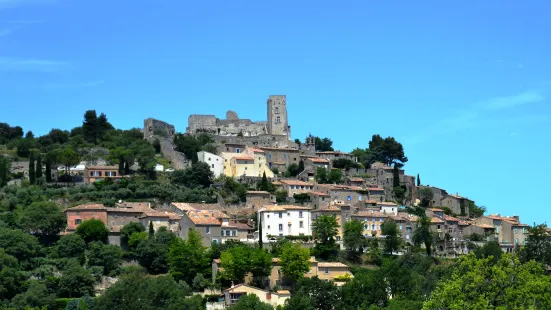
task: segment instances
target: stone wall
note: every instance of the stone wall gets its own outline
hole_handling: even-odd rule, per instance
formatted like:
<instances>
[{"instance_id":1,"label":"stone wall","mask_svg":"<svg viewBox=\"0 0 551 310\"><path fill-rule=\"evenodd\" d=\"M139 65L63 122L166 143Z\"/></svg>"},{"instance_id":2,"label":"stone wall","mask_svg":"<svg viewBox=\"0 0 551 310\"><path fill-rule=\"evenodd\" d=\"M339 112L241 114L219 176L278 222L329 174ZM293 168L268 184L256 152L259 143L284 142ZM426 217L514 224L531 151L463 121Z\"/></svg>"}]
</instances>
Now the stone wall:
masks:
<instances>
[{"instance_id":1,"label":"stone wall","mask_svg":"<svg viewBox=\"0 0 551 310\"><path fill-rule=\"evenodd\" d=\"M267 125L265 121L254 122L249 119L239 119L236 113L230 110L226 114L226 119L219 119L212 115L190 115L188 119L188 126L186 130L187 134L208 133L221 136L236 136L240 135L245 136L255 136L267 134Z\"/></svg>"},{"instance_id":2,"label":"stone wall","mask_svg":"<svg viewBox=\"0 0 551 310\"><path fill-rule=\"evenodd\" d=\"M191 161L187 159L183 153L176 151L176 147L174 143L175 127L172 125L162 121L150 118L144 120L144 138L150 142L156 139L158 139L160 143L163 156L170 161L174 169L179 170L187 168L191 165Z\"/></svg>"},{"instance_id":3,"label":"stone wall","mask_svg":"<svg viewBox=\"0 0 551 310\"><path fill-rule=\"evenodd\" d=\"M254 146L277 147L282 147L297 148L298 146L297 144L289 140L288 140L287 136L277 136L271 135L264 134L256 136L215 136L213 137L217 143L224 144L228 143L231 144L240 144L248 146Z\"/></svg>"}]
</instances>

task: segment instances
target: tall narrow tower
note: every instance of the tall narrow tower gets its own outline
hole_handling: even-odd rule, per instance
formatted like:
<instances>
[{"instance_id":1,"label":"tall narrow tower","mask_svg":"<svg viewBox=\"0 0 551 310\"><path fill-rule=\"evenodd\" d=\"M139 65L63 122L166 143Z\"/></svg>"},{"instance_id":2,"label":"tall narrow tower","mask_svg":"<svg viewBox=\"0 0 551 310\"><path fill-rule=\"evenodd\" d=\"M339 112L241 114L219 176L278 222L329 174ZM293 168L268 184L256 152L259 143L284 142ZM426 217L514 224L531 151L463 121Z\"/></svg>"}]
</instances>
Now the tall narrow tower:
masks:
<instances>
[{"instance_id":1,"label":"tall narrow tower","mask_svg":"<svg viewBox=\"0 0 551 310\"><path fill-rule=\"evenodd\" d=\"M290 128L288 124L288 120L286 106L286 95L270 95L267 101L267 112L268 134L275 135L284 135L290 137Z\"/></svg>"}]
</instances>

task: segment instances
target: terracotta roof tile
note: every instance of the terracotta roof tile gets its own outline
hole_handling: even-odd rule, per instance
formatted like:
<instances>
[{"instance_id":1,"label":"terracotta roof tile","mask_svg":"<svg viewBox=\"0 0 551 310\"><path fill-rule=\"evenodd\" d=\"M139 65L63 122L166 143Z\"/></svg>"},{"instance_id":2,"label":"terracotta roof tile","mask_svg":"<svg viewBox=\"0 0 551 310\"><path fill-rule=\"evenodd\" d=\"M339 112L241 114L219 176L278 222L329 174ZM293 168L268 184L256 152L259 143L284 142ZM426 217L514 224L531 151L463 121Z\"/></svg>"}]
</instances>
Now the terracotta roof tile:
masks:
<instances>
[{"instance_id":1,"label":"terracotta roof tile","mask_svg":"<svg viewBox=\"0 0 551 310\"><path fill-rule=\"evenodd\" d=\"M248 150L249 150L256 153L264 153L264 151L258 148L248 148Z\"/></svg>"},{"instance_id":2,"label":"terracotta roof tile","mask_svg":"<svg viewBox=\"0 0 551 310\"><path fill-rule=\"evenodd\" d=\"M275 292L279 295L289 295L291 294L289 290L278 290Z\"/></svg>"},{"instance_id":3,"label":"terracotta roof tile","mask_svg":"<svg viewBox=\"0 0 551 310\"><path fill-rule=\"evenodd\" d=\"M118 172L118 167L116 166L87 166L86 169L101 170L117 170Z\"/></svg>"},{"instance_id":4,"label":"terracotta roof tile","mask_svg":"<svg viewBox=\"0 0 551 310\"><path fill-rule=\"evenodd\" d=\"M223 227L236 228L240 230L252 230L252 227L249 225L245 223L242 223L234 221L230 221L227 226L223 226Z\"/></svg>"},{"instance_id":5,"label":"terracotta roof tile","mask_svg":"<svg viewBox=\"0 0 551 310\"><path fill-rule=\"evenodd\" d=\"M342 263L338 262L319 262L318 265L318 267L323 267L321 268L330 267L335 267L348 268L348 266Z\"/></svg>"},{"instance_id":6,"label":"terracotta roof tile","mask_svg":"<svg viewBox=\"0 0 551 310\"><path fill-rule=\"evenodd\" d=\"M229 218L226 214L220 211L214 210L196 210L194 211L188 211L186 214L189 219L196 225L213 225L217 226L222 224L220 218Z\"/></svg>"},{"instance_id":7,"label":"terracotta roof tile","mask_svg":"<svg viewBox=\"0 0 551 310\"><path fill-rule=\"evenodd\" d=\"M493 229L495 228L491 225L485 224L476 224L475 226L487 229Z\"/></svg>"},{"instance_id":8,"label":"terracotta roof tile","mask_svg":"<svg viewBox=\"0 0 551 310\"><path fill-rule=\"evenodd\" d=\"M430 208L427 210L429 210L433 212L444 212L444 210L437 208Z\"/></svg>"},{"instance_id":9,"label":"terracotta roof tile","mask_svg":"<svg viewBox=\"0 0 551 310\"><path fill-rule=\"evenodd\" d=\"M249 156L243 155L239 155L237 156L233 156L232 159L239 160L249 160L254 161L254 158Z\"/></svg>"},{"instance_id":10,"label":"terracotta roof tile","mask_svg":"<svg viewBox=\"0 0 551 310\"><path fill-rule=\"evenodd\" d=\"M341 210L341 209L333 205L328 205L330 206L323 207L316 210L311 211L313 212L340 212Z\"/></svg>"},{"instance_id":11,"label":"terracotta roof tile","mask_svg":"<svg viewBox=\"0 0 551 310\"><path fill-rule=\"evenodd\" d=\"M105 207L105 210L108 212L116 212L135 213L141 213L146 212L146 210L140 209L128 208L118 207L120 208L114 207L116 208L110 207Z\"/></svg>"},{"instance_id":12,"label":"terracotta roof tile","mask_svg":"<svg viewBox=\"0 0 551 310\"><path fill-rule=\"evenodd\" d=\"M329 197L329 195L325 193L321 192L313 191L314 192L309 192L309 194L316 196L322 196Z\"/></svg>"},{"instance_id":13,"label":"terracotta roof tile","mask_svg":"<svg viewBox=\"0 0 551 310\"><path fill-rule=\"evenodd\" d=\"M311 210L311 208L309 207L300 206L290 205L267 205L262 208L258 211L277 211L296 210Z\"/></svg>"},{"instance_id":14,"label":"terracotta roof tile","mask_svg":"<svg viewBox=\"0 0 551 310\"><path fill-rule=\"evenodd\" d=\"M353 182L364 182L365 180L361 178L355 177L350 178L350 181Z\"/></svg>"},{"instance_id":15,"label":"terracotta roof tile","mask_svg":"<svg viewBox=\"0 0 551 310\"><path fill-rule=\"evenodd\" d=\"M369 187L366 189L369 191L384 191L384 190L383 188L375 187L377 188Z\"/></svg>"},{"instance_id":16,"label":"terracotta roof tile","mask_svg":"<svg viewBox=\"0 0 551 310\"><path fill-rule=\"evenodd\" d=\"M266 147L260 146L262 147L258 147L263 150L278 151L283 151L296 152L300 151L298 149L290 148L286 148Z\"/></svg>"},{"instance_id":17,"label":"terracotta roof tile","mask_svg":"<svg viewBox=\"0 0 551 310\"><path fill-rule=\"evenodd\" d=\"M313 186L313 184L312 184L298 180L280 180L281 183L286 185L305 186Z\"/></svg>"},{"instance_id":18,"label":"terracotta roof tile","mask_svg":"<svg viewBox=\"0 0 551 310\"><path fill-rule=\"evenodd\" d=\"M385 213L377 211L367 210L369 211L360 211L356 214L352 215L354 217L387 217L389 216Z\"/></svg>"},{"instance_id":19,"label":"terracotta roof tile","mask_svg":"<svg viewBox=\"0 0 551 310\"><path fill-rule=\"evenodd\" d=\"M98 204L91 203L87 204L84 204L69 208L64 211L70 211L89 210L105 210L105 208L103 204Z\"/></svg>"},{"instance_id":20,"label":"terracotta roof tile","mask_svg":"<svg viewBox=\"0 0 551 310\"><path fill-rule=\"evenodd\" d=\"M180 210L186 212L186 211L201 210L221 210L222 208L220 204L216 203L212 204L204 203L188 203L176 202L172 202L171 205Z\"/></svg>"},{"instance_id":21,"label":"terracotta roof tile","mask_svg":"<svg viewBox=\"0 0 551 310\"><path fill-rule=\"evenodd\" d=\"M445 223L444 221L437 217L432 217L431 219L431 223L437 224L440 223Z\"/></svg>"},{"instance_id":22,"label":"terracotta roof tile","mask_svg":"<svg viewBox=\"0 0 551 310\"><path fill-rule=\"evenodd\" d=\"M380 205L385 206L399 206L395 203L391 202L379 202L376 204Z\"/></svg>"},{"instance_id":23,"label":"terracotta roof tile","mask_svg":"<svg viewBox=\"0 0 551 310\"><path fill-rule=\"evenodd\" d=\"M260 195L258 194L265 195L270 195L270 193L266 191L247 191L247 194L256 195Z\"/></svg>"},{"instance_id":24,"label":"terracotta roof tile","mask_svg":"<svg viewBox=\"0 0 551 310\"><path fill-rule=\"evenodd\" d=\"M444 215L444 219L449 222L459 222L459 219L452 217L453 216Z\"/></svg>"},{"instance_id":25,"label":"terracotta roof tile","mask_svg":"<svg viewBox=\"0 0 551 310\"><path fill-rule=\"evenodd\" d=\"M309 160L315 163L329 163L329 160L320 158L309 158Z\"/></svg>"}]
</instances>

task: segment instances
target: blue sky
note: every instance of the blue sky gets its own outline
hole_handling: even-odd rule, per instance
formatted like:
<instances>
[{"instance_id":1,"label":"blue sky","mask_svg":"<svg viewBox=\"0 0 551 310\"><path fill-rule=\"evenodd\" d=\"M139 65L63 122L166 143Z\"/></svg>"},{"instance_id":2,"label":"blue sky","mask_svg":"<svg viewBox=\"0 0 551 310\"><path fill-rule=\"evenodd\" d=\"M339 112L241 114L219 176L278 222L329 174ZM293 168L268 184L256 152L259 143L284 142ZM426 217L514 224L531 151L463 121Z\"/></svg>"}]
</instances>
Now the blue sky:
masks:
<instances>
[{"instance_id":1,"label":"blue sky","mask_svg":"<svg viewBox=\"0 0 551 310\"><path fill-rule=\"evenodd\" d=\"M185 131L188 114L214 114L222 118L228 108L237 111L240 117L261 120L266 118L266 99L271 94L286 94L293 137L302 139L310 133L332 138L337 149L349 151L358 146L365 147L373 133L394 137L403 144L410 160L406 166L407 173L421 176L421 182L472 198L492 211L507 215L518 214L525 223L551 221L546 192L551 188L551 165L547 159L551 146L551 69L550 56L551 1L313 1L307 0L295 1L138 1L0 0L0 121L19 125L38 134L44 134L52 127L69 129L80 124L85 110L92 109L105 113L117 128L141 127L145 118L154 117L175 124L178 131Z\"/></svg>"}]
</instances>

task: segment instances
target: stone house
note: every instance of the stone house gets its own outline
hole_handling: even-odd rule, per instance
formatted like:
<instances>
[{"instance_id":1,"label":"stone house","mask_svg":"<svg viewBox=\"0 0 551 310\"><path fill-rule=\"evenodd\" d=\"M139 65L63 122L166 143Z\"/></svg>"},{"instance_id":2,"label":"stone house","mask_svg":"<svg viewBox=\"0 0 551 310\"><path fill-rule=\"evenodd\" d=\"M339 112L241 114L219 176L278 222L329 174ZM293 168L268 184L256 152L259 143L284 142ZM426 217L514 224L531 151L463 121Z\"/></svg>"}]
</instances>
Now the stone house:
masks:
<instances>
[{"instance_id":1,"label":"stone house","mask_svg":"<svg viewBox=\"0 0 551 310\"><path fill-rule=\"evenodd\" d=\"M231 287L223 291L222 297L223 297L225 305L229 307L233 305L237 302L240 297L247 295L256 295L260 301L269 304L275 308L279 306L283 306L285 303L285 301L291 297L291 293L287 290L279 290L276 292L272 292L268 291L255 287L245 284L238 284Z\"/></svg>"},{"instance_id":2,"label":"stone house","mask_svg":"<svg viewBox=\"0 0 551 310\"><path fill-rule=\"evenodd\" d=\"M413 233L416 227L416 222L418 217L414 215L402 212L399 212L395 215L390 215L391 218L395 220L397 226L401 233L401 238L406 242L411 244L413 243L412 238L413 240Z\"/></svg>"},{"instance_id":3,"label":"stone house","mask_svg":"<svg viewBox=\"0 0 551 310\"><path fill-rule=\"evenodd\" d=\"M458 215L467 216L469 215L469 207L471 200L467 198L460 196L457 194L455 195L448 195L442 198L440 202L440 207L446 207L450 208L453 213Z\"/></svg>"},{"instance_id":4,"label":"stone house","mask_svg":"<svg viewBox=\"0 0 551 310\"><path fill-rule=\"evenodd\" d=\"M356 204L361 203L366 200L368 200L368 194L367 190L360 187L351 186L347 185L323 184L317 184L313 187L315 191L326 193L330 196L330 201L355 205Z\"/></svg>"},{"instance_id":5,"label":"stone house","mask_svg":"<svg viewBox=\"0 0 551 310\"><path fill-rule=\"evenodd\" d=\"M261 223L262 227L262 240L267 240L272 236L277 236L281 237L286 236L297 236L301 235L308 236L312 234L311 223L311 208L307 207L290 205L267 205L257 211L257 223Z\"/></svg>"},{"instance_id":6,"label":"stone house","mask_svg":"<svg viewBox=\"0 0 551 310\"><path fill-rule=\"evenodd\" d=\"M368 196L370 200L376 200L374 201L382 202L386 200L385 190L383 188L377 187L368 187L367 190L369 194L369 196Z\"/></svg>"},{"instance_id":7,"label":"stone house","mask_svg":"<svg viewBox=\"0 0 551 310\"><path fill-rule=\"evenodd\" d=\"M381 226L385 219L386 219L390 216L379 211L370 210L366 211L360 211L352 215L352 218L361 222L364 224L364 229L363 234L366 238L373 237L377 237L377 238L381 237Z\"/></svg>"},{"instance_id":8,"label":"stone house","mask_svg":"<svg viewBox=\"0 0 551 310\"><path fill-rule=\"evenodd\" d=\"M268 167L266 158L265 153L264 151L258 148L247 148L245 151L246 154L254 158L255 167L258 171L258 175L256 174L252 175L255 176L262 177L265 173L267 178L273 178L274 174L269 167Z\"/></svg>"},{"instance_id":9,"label":"stone house","mask_svg":"<svg viewBox=\"0 0 551 310\"><path fill-rule=\"evenodd\" d=\"M265 152L266 160L269 168L271 169L278 168L282 172L286 170L289 165L294 163L298 165L300 160L300 153L298 149L282 147L281 148L275 147L260 147L258 148Z\"/></svg>"},{"instance_id":10,"label":"stone house","mask_svg":"<svg viewBox=\"0 0 551 310\"><path fill-rule=\"evenodd\" d=\"M246 241L254 239L253 234L253 227L248 224L230 220L226 225L222 225L221 228L222 244L227 240L233 240Z\"/></svg>"},{"instance_id":11,"label":"stone house","mask_svg":"<svg viewBox=\"0 0 551 310\"><path fill-rule=\"evenodd\" d=\"M252 210L256 210L263 207L265 205L274 204L276 201L275 195L265 191L248 191L246 195L246 206L247 208L251 208Z\"/></svg>"},{"instance_id":12,"label":"stone house","mask_svg":"<svg viewBox=\"0 0 551 310\"><path fill-rule=\"evenodd\" d=\"M518 216L513 216L509 217L498 214L490 214L492 215L485 216L475 219L475 224L480 225L492 226L494 229L494 237L500 244L500 245L505 252L511 253L515 251L515 247L522 245L526 239L526 225L521 224Z\"/></svg>"},{"instance_id":13,"label":"stone house","mask_svg":"<svg viewBox=\"0 0 551 310\"><path fill-rule=\"evenodd\" d=\"M319 262L312 256L309 261L310 263L310 270L304 274L304 277L311 278L317 276L319 279L329 281L335 281L334 284L340 286L345 283L338 280L342 277L348 277L353 278L353 276L349 269L346 265L339 262ZM276 286L285 287L284 275L281 270L280 262L279 258L272 258L272 271L269 277L269 283L272 288Z\"/></svg>"},{"instance_id":14,"label":"stone house","mask_svg":"<svg viewBox=\"0 0 551 310\"><path fill-rule=\"evenodd\" d=\"M140 221L145 228L146 226L146 231L149 227L151 222L155 231L158 231L160 227L166 227L168 230L177 234L180 232L180 228L179 223L182 217L175 213L164 211L157 211L153 210L144 212L140 217Z\"/></svg>"},{"instance_id":15,"label":"stone house","mask_svg":"<svg viewBox=\"0 0 551 310\"><path fill-rule=\"evenodd\" d=\"M204 151L201 151L197 153L198 157L198 161L203 162L209 165L210 170L212 171L215 178L216 178L223 174L224 172L224 160L222 157L215 154Z\"/></svg>"},{"instance_id":16,"label":"stone house","mask_svg":"<svg viewBox=\"0 0 551 310\"><path fill-rule=\"evenodd\" d=\"M347 180L348 185L352 186L361 187L365 187L365 179L358 177L348 177Z\"/></svg>"},{"instance_id":17,"label":"stone house","mask_svg":"<svg viewBox=\"0 0 551 310\"><path fill-rule=\"evenodd\" d=\"M107 178L113 179L114 181L118 181L121 179L121 175L119 174L117 166L87 166L84 171L84 183L91 183L103 180Z\"/></svg>"},{"instance_id":18,"label":"stone house","mask_svg":"<svg viewBox=\"0 0 551 310\"><path fill-rule=\"evenodd\" d=\"M220 211L223 209L221 205L217 203L197 203L177 202L173 202L165 208L167 211L177 213L175 214L184 215L187 211L204 210L216 210Z\"/></svg>"},{"instance_id":19,"label":"stone house","mask_svg":"<svg viewBox=\"0 0 551 310\"><path fill-rule=\"evenodd\" d=\"M314 187L312 184L305 182L293 179L289 180L282 180L278 181L282 184L283 189L287 192L287 197L292 197L296 194L300 194L312 192Z\"/></svg>"},{"instance_id":20,"label":"stone house","mask_svg":"<svg viewBox=\"0 0 551 310\"><path fill-rule=\"evenodd\" d=\"M101 220L108 227L108 220L107 211L103 204L95 204L91 203L81 205L71 208L66 209L64 212L66 214L67 224L66 232L70 233L74 232L79 224L86 220L91 219L96 219Z\"/></svg>"},{"instance_id":21,"label":"stone house","mask_svg":"<svg viewBox=\"0 0 551 310\"><path fill-rule=\"evenodd\" d=\"M243 176L248 177L262 177L265 172L268 178L273 178L273 172L266 166L265 162L265 158L262 154L258 153L254 153L254 155L250 155L245 152L243 153L225 153L225 152L220 155L224 160L224 175L231 177L239 177Z\"/></svg>"},{"instance_id":22,"label":"stone house","mask_svg":"<svg viewBox=\"0 0 551 310\"><path fill-rule=\"evenodd\" d=\"M225 152L228 153L241 153L246 149L246 145L244 144L224 143L226 144L223 144L221 149L219 149L219 153Z\"/></svg>"},{"instance_id":23,"label":"stone house","mask_svg":"<svg viewBox=\"0 0 551 310\"><path fill-rule=\"evenodd\" d=\"M308 193L310 197L310 202L313 207L313 209L317 209L322 208L328 206L331 202L331 200L329 194L321 192L317 192L313 191Z\"/></svg>"},{"instance_id":24,"label":"stone house","mask_svg":"<svg viewBox=\"0 0 551 310\"><path fill-rule=\"evenodd\" d=\"M337 159L347 159L356 162L357 160L355 156L349 153L346 153L338 151L326 151L322 152L316 152L316 155L321 158L331 161L333 161Z\"/></svg>"},{"instance_id":25,"label":"stone house","mask_svg":"<svg viewBox=\"0 0 551 310\"><path fill-rule=\"evenodd\" d=\"M330 164L329 160L323 158L311 157L307 157L305 160L305 166L306 164L310 164L315 168L313 169L321 168L328 169L330 168Z\"/></svg>"},{"instance_id":26,"label":"stone house","mask_svg":"<svg viewBox=\"0 0 551 310\"><path fill-rule=\"evenodd\" d=\"M386 214L390 214L397 215L397 214L399 210L399 206L396 204L392 202L380 202L376 204L379 207L380 211Z\"/></svg>"},{"instance_id":27,"label":"stone house","mask_svg":"<svg viewBox=\"0 0 551 310\"><path fill-rule=\"evenodd\" d=\"M227 226L229 223L229 217L223 212L216 210L194 210L192 211L187 211L182 217L180 221L180 237L187 241L190 230L195 229L202 237L204 246L209 246L213 243L222 243L222 226Z\"/></svg>"}]
</instances>

